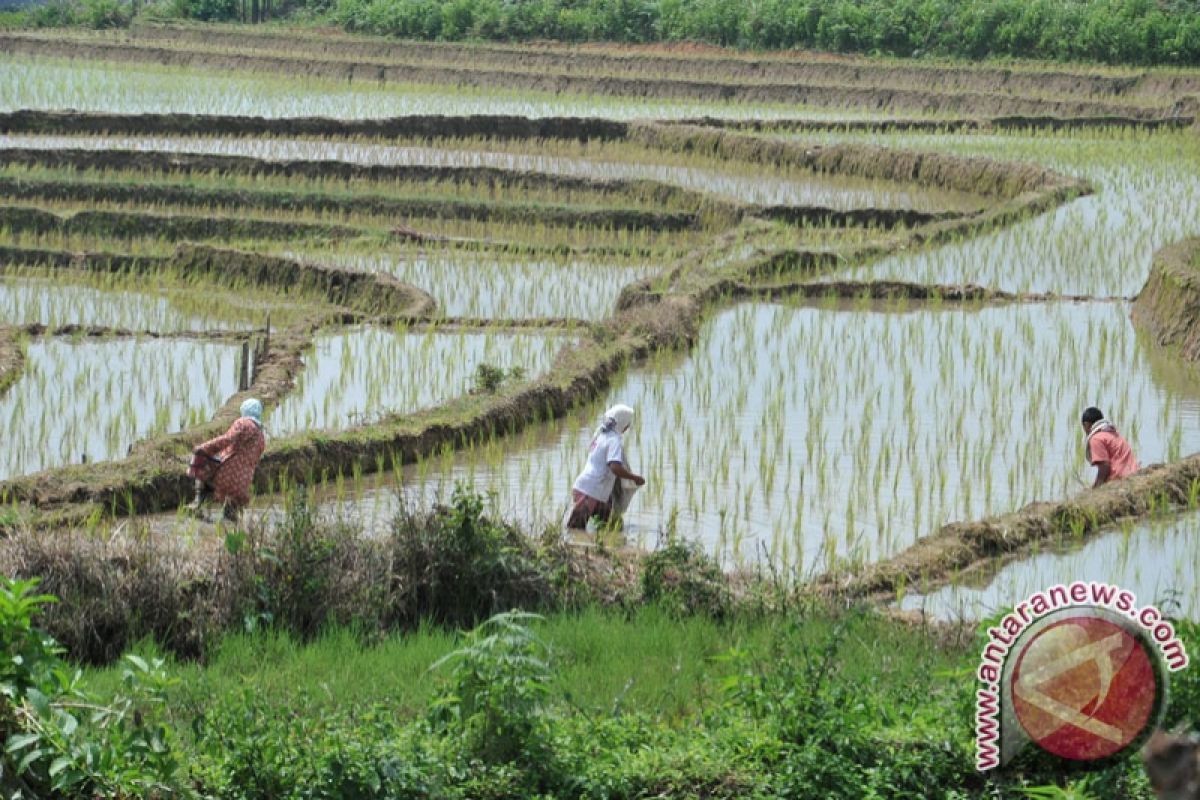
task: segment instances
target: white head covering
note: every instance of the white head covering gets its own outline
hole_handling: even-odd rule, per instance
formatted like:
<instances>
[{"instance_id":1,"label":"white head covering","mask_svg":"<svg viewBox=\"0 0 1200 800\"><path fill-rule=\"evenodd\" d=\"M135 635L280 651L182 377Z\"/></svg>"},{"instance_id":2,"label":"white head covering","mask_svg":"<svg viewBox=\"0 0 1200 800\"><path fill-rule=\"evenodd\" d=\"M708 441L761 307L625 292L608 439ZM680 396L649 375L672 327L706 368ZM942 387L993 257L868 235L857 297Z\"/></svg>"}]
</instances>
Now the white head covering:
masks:
<instances>
[{"instance_id":1,"label":"white head covering","mask_svg":"<svg viewBox=\"0 0 1200 800\"><path fill-rule=\"evenodd\" d=\"M601 430L614 430L618 433L625 433L631 425L633 420L634 410L627 405L621 404L617 404L608 409L605 413Z\"/></svg>"},{"instance_id":2,"label":"white head covering","mask_svg":"<svg viewBox=\"0 0 1200 800\"><path fill-rule=\"evenodd\" d=\"M244 401L240 407L240 415L243 417L249 417L261 427L262 423L263 404L257 399L251 398Z\"/></svg>"}]
</instances>

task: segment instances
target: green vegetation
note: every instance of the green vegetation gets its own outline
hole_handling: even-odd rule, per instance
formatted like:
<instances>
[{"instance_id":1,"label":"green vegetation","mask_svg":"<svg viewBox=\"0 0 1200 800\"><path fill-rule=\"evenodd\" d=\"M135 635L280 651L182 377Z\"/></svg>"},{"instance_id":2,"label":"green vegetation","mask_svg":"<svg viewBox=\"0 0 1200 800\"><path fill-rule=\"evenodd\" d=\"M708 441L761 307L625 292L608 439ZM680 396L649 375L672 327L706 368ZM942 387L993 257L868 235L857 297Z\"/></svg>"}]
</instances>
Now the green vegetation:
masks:
<instances>
[{"instance_id":1,"label":"green vegetation","mask_svg":"<svg viewBox=\"0 0 1200 800\"><path fill-rule=\"evenodd\" d=\"M548 38L569 41L695 41L757 49L810 48L840 52L910 56L931 55L974 59L997 57L1091 61L1114 64L1200 64L1200 13L1192 3L1176 0L1164 4L1150 0L1035 0L900 0L842 0L819 2L812 0L773 0L750 4L702 0L589 0L583 3L549 0L502 3L497 0L460 0L451 4L432 0L336 0L329 16L349 29L419 39L480 39L519 40Z\"/></svg>"},{"instance_id":2,"label":"green vegetation","mask_svg":"<svg viewBox=\"0 0 1200 800\"><path fill-rule=\"evenodd\" d=\"M303 0L284 6L298 18L336 22L347 29L419 40L469 40L523 41L537 39L642 43L690 41L752 49L810 48L836 52L977 59L992 57L1129 64L1200 64L1200 10L1188 0L840 0L767 0L757 3L728 3L715 0L466 0ZM128 25L136 7L118 0L84 0L76 5L56 0L13 19L41 27L76 23L101 28ZM236 0L169 0L149 7L151 15L214 21L244 19L247 3Z\"/></svg>"},{"instance_id":3,"label":"green vegetation","mask_svg":"<svg viewBox=\"0 0 1200 800\"><path fill-rule=\"evenodd\" d=\"M118 666L74 674L52 643L30 621L49 598L32 596L33 584L6 580L0 588L0 640L8 657L0 674L4 788L37 792L58 784L69 797L155 796L245 798L523 797L562 798L677 796L777 798L1015 797L1055 779L1053 763L1030 756L1000 776L983 777L972 769L972 675L981 639L967 630L910 627L868 611L793 604L765 616L745 608L719 622L703 615L680 618L652 605L625 615L593 608L543 618L516 612L495 615L464 636L431 626L370 645L342 630L330 630L305 645L277 632L229 636L205 666L156 658L150 643ZM1135 754L1086 776L1089 797L1151 798ZM1174 675L1168 722L1183 723L1200 686L1194 668ZM1189 643L1200 639L1200 627L1180 621L1176 627Z\"/></svg>"}]
</instances>

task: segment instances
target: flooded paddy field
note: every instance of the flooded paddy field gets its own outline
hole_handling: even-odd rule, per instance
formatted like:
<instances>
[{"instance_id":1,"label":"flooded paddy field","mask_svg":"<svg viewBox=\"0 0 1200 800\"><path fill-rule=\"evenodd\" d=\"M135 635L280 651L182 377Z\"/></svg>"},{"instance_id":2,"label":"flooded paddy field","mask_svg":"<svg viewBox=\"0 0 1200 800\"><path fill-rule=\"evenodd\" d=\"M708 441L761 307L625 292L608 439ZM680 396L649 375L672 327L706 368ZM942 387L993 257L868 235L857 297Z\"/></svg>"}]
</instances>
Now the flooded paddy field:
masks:
<instances>
[{"instance_id":1,"label":"flooded paddy field","mask_svg":"<svg viewBox=\"0 0 1200 800\"><path fill-rule=\"evenodd\" d=\"M127 282L101 281L86 275L74 276L79 283L68 283L60 276L19 277L0 275L0 323L18 327L37 325L53 328L68 326L104 327L130 331L148 331L167 332L242 329L253 327L253 321L232 319L227 310L213 308L209 313L197 308L195 301L189 304L182 290L137 291Z\"/></svg>"},{"instance_id":2,"label":"flooded paddy field","mask_svg":"<svg viewBox=\"0 0 1200 800\"><path fill-rule=\"evenodd\" d=\"M1090 181L1098 191L1050 212L979 237L942 246L923 253L892 256L846 272L840 277L906 280L927 283L973 283L1013 291L1131 297L1144 285L1154 250L1200 232L1200 149L1192 133L1100 132L976 135L836 135L804 134L803 141L870 143L892 148L944 152L1040 164Z\"/></svg>"},{"instance_id":3,"label":"flooded paddy field","mask_svg":"<svg viewBox=\"0 0 1200 800\"><path fill-rule=\"evenodd\" d=\"M429 327L414 330L371 328L324 332L316 337L313 349L303 355L307 365L299 375L293 390L264 420L272 436L279 437L303 431L347 428L367 424L386 416L407 414L475 391L478 371L482 365L533 379L542 374L569 339L553 335L450 331Z\"/></svg>"},{"instance_id":4,"label":"flooded paddy field","mask_svg":"<svg viewBox=\"0 0 1200 800\"><path fill-rule=\"evenodd\" d=\"M355 119L430 114L504 114L528 117L593 117L617 119L714 117L738 119L780 118L841 119L871 117L870 112L842 109L807 108L781 103L703 101L568 94L488 87L475 88L416 83L381 86L370 82L350 83L329 79L279 76L134 64L113 65L92 61L8 55L0 56L4 71L14 77L0 86L0 109L71 109L115 113L194 113L274 117L321 116Z\"/></svg>"},{"instance_id":5,"label":"flooded paddy field","mask_svg":"<svg viewBox=\"0 0 1200 800\"><path fill-rule=\"evenodd\" d=\"M662 268L649 263L589 261L572 258L537 258L468 253L432 248L381 251L377 248L357 255L343 248L336 251L284 252L308 262L330 263L356 270L385 273L425 290L438 300L438 310L443 316L500 319L564 318L596 321L611 314L623 286L658 274Z\"/></svg>"},{"instance_id":6,"label":"flooded paddy field","mask_svg":"<svg viewBox=\"0 0 1200 800\"><path fill-rule=\"evenodd\" d=\"M1193 619L1200 613L1200 599L1194 589L1200 570L1200 517L1193 511L1173 517L1125 523L1084 543L1072 542L1069 537L1061 543L1050 543L1039 552L1005 564L960 577L951 584L929 594L918 594L918 586L898 604L902 609L922 611L936 619L985 619L1028 598L1034 593L1051 586L1079 580L1113 584L1135 593L1139 605L1154 604L1166 614Z\"/></svg>"},{"instance_id":7,"label":"flooded paddy field","mask_svg":"<svg viewBox=\"0 0 1200 800\"><path fill-rule=\"evenodd\" d=\"M0 480L72 464L120 459L134 443L153 434L178 431L208 421L222 404L237 391L239 345L178 339L119 338L92 340L63 337L36 338L28 343L24 371L0 399L0 419L6 432L0 462Z\"/></svg>"}]
</instances>

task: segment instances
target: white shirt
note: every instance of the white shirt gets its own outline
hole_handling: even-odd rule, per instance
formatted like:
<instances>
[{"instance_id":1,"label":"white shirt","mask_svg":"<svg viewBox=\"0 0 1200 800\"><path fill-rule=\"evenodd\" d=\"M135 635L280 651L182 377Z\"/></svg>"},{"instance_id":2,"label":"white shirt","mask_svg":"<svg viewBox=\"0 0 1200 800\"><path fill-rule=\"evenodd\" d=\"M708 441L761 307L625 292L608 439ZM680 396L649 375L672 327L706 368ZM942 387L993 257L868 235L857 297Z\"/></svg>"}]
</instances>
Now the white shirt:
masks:
<instances>
[{"instance_id":1,"label":"white shirt","mask_svg":"<svg viewBox=\"0 0 1200 800\"><path fill-rule=\"evenodd\" d=\"M603 502L610 500L616 477L608 467L610 463L617 462L624 463L624 456L622 435L614 431L603 431L593 440L585 467L576 480L573 488Z\"/></svg>"}]
</instances>

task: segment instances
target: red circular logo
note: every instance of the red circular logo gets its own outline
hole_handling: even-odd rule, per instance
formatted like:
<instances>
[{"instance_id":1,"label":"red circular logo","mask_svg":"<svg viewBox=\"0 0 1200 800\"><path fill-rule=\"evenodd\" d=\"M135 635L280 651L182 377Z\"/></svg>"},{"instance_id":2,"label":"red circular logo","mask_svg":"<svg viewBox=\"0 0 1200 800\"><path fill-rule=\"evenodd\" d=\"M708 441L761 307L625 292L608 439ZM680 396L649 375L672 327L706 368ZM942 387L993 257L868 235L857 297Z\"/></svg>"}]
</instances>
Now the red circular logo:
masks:
<instances>
[{"instance_id":1,"label":"red circular logo","mask_svg":"<svg viewBox=\"0 0 1200 800\"><path fill-rule=\"evenodd\" d=\"M1058 620L1034 634L1020 650L1009 681L1015 715L1031 740L1048 752L1073 760L1094 760L1107 757L1130 745L1145 729L1157 702L1158 684L1152 661L1143 639L1117 623L1101 617L1079 615Z\"/></svg>"}]
</instances>

